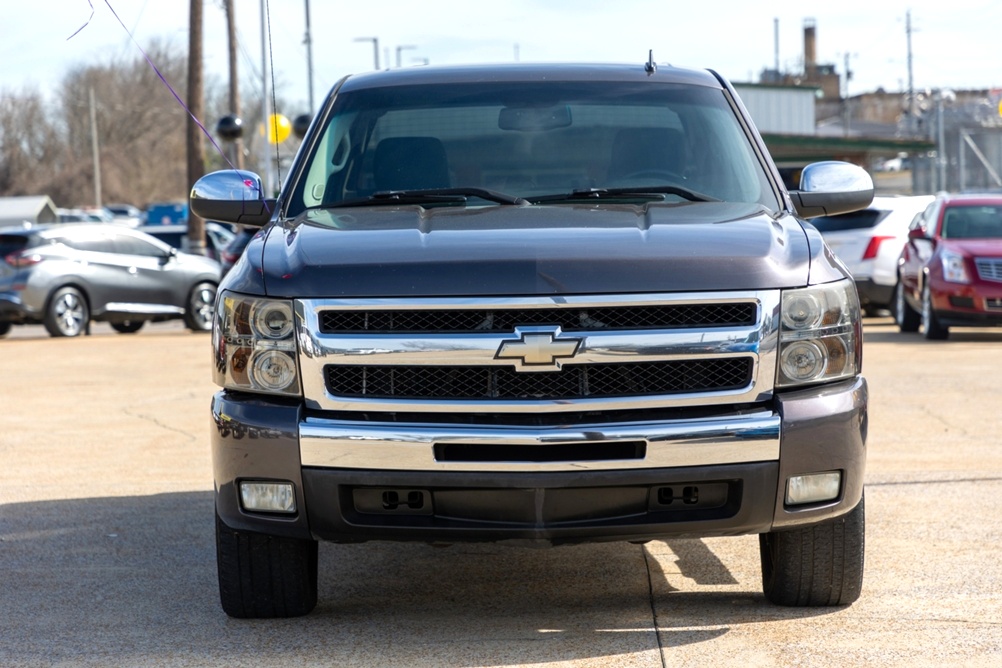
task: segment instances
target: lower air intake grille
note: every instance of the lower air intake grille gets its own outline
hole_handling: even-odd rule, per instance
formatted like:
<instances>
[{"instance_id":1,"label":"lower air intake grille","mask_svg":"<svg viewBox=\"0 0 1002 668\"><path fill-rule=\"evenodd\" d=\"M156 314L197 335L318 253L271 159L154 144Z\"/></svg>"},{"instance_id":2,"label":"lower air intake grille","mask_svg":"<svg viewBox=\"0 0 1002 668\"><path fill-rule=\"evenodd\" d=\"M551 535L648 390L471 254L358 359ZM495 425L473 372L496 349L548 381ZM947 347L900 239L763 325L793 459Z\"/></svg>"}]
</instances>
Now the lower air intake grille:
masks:
<instances>
[{"instance_id":1,"label":"lower air intake grille","mask_svg":"<svg viewBox=\"0 0 1002 668\"><path fill-rule=\"evenodd\" d=\"M324 368L328 391L335 396L383 399L534 400L550 400L708 392L745 388L752 380L753 358L735 358L595 365L566 365L558 372L517 372L507 367L490 366L468 367L446 366L383 366L329 365Z\"/></svg>"}]
</instances>

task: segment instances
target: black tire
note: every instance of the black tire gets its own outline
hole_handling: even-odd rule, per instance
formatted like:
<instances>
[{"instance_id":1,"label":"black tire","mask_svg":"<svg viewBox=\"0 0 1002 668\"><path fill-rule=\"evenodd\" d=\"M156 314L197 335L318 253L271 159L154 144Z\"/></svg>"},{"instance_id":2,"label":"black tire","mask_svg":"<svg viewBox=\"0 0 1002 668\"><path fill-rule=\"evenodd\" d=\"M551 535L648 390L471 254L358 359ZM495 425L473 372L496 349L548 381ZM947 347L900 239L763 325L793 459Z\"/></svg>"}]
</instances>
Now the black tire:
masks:
<instances>
[{"instance_id":1,"label":"black tire","mask_svg":"<svg viewBox=\"0 0 1002 668\"><path fill-rule=\"evenodd\" d=\"M116 332L124 334L132 334L138 332L144 325L146 321L140 320L127 320L129 321L115 322L108 323Z\"/></svg>"},{"instance_id":2,"label":"black tire","mask_svg":"<svg viewBox=\"0 0 1002 668\"><path fill-rule=\"evenodd\" d=\"M318 560L318 541L289 538L232 530L216 514L217 569L221 604L226 614L235 618L273 618L302 616L312 611L317 602Z\"/></svg>"},{"instance_id":3,"label":"black tire","mask_svg":"<svg viewBox=\"0 0 1002 668\"><path fill-rule=\"evenodd\" d=\"M203 282L195 285L190 292L187 301L184 316L184 323L189 330L199 332L211 331L217 286L209 282Z\"/></svg>"},{"instance_id":4,"label":"black tire","mask_svg":"<svg viewBox=\"0 0 1002 668\"><path fill-rule=\"evenodd\" d=\"M913 333L918 331L920 323L920 314L909 305L905 297L903 285L899 279L895 287L893 303L894 317L902 333Z\"/></svg>"},{"instance_id":5,"label":"black tire","mask_svg":"<svg viewBox=\"0 0 1002 668\"><path fill-rule=\"evenodd\" d=\"M54 337L73 337L78 336L86 331L89 324L89 307L86 300L80 291L72 287L64 287L55 291L49 300L44 319L44 325L49 334Z\"/></svg>"},{"instance_id":6,"label":"black tire","mask_svg":"<svg viewBox=\"0 0 1002 668\"><path fill-rule=\"evenodd\" d=\"M12 327L12 323L5 321L0 321L0 338L6 336L10 331Z\"/></svg>"},{"instance_id":7,"label":"black tire","mask_svg":"<svg viewBox=\"0 0 1002 668\"><path fill-rule=\"evenodd\" d=\"M922 306L921 321L924 337L929 340L943 340L947 339L949 335L949 331L948 327L942 326L936 316L932 307L931 296L927 283L923 290L922 297Z\"/></svg>"},{"instance_id":8,"label":"black tire","mask_svg":"<svg viewBox=\"0 0 1002 668\"><path fill-rule=\"evenodd\" d=\"M763 589L767 599L777 605L802 607L811 606L838 606L849 605L858 599L861 591L864 567L864 539L865 531L864 504L863 499L848 515L804 528L759 534Z\"/></svg>"}]
</instances>

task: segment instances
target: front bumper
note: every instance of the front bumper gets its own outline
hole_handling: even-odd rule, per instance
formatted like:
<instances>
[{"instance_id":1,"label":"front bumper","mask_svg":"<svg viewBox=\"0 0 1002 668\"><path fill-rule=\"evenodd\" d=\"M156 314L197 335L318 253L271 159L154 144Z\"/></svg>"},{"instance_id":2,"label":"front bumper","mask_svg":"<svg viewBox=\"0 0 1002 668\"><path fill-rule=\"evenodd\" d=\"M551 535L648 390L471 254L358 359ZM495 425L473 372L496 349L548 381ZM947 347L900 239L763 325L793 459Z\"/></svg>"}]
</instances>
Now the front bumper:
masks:
<instances>
[{"instance_id":1,"label":"front bumper","mask_svg":"<svg viewBox=\"0 0 1002 668\"><path fill-rule=\"evenodd\" d=\"M861 499L865 457L867 387L862 377L850 381L777 395L771 406L740 415L681 420L647 420L613 424L608 422L555 427L487 427L366 422L309 417L300 405L221 391L214 396L212 437L217 510L225 523L234 529L343 542L374 540L410 540L431 542L502 541L557 543L747 534L818 522L850 511ZM238 488L240 480L290 481L295 488L298 513L288 516L247 513L240 507ZM839 497L831 501L797 508L784 506L786 480L793 475L839 470L843 478ZM567 453L591 453L578 461L568 461ZM508 447L520 454L505 458Z\"/></svg>"},{"instance_id":2,"label":"front bumper","mask_svg":"<svg viewBox=\"0 0 1002 668\"><path fill-rule=\"evenodd\" d=\"M946 326L967 326L971 327L992 326L1002 326L1002 284L979 281L969 284L950 283L935 277L930 279L930 289L933 309L940 324Z\"/></svg>"}]
</instances>

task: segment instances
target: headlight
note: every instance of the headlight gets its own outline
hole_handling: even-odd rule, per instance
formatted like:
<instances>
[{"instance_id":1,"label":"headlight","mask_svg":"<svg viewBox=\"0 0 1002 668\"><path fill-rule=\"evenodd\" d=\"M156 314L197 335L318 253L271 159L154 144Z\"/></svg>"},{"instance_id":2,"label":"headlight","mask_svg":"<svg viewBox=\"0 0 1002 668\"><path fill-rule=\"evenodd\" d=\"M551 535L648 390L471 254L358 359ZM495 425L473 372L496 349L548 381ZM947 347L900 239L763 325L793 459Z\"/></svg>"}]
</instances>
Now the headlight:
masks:
<instances>
[{"instance_id":1,"label":"headlight","mask_svg":"<svg viewBox=\"0 0 1002 668\"><path fill-rule=\"evenodd\" d=\"M225 292L221 296L215 312L213 342L215 382L228 389L297 396L301 395L296 353L294 312L291 301L251 297Z\"/></svg>"},{"instance_id":2,"label":"headlight","mask_svg":"<svg viewBox=\"0 0 1002 668\"><path fill-rule=\"evenodd\" d=\"M964 257L956 252L945 250L941 253L940 257L942 264L943 276L945 281L957 283L970 283L965 264Z\"/></svg>"},{"instance_id":3,"label":"headlight","mask_svg":"<svg viewBox=\"0 0 1002 668\"><path fill-rule=\"evenodd\" d=\"M781 325L777 387L788 387L852 377L861 372L861 319L857 294L852 281L846 280L834 283L783 292L781 311Z\"/></svg>"}]
</instances>

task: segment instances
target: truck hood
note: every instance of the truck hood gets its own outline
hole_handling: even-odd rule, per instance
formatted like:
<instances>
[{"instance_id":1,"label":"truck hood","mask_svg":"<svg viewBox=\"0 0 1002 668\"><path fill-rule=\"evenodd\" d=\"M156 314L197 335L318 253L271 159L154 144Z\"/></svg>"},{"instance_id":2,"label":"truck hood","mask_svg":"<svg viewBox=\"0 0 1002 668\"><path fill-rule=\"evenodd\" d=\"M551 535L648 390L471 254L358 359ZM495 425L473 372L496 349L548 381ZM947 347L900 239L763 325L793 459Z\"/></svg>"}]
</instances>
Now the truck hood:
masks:
<instances>
[{"instance_id":1,"label":"truck hood","mask_svg":"<svg viewBox=\"0 0 1002 668\"><path fill-rule=\"evenodd\" d=\"M507 206L422 208L415 206L371 207L309 211L256 237L246 251L246 260L227 276L227 288L279 297L436 297L639 293L780 288L807 285L812 256L819 257L823 245L816 239L813 253L803 226L789 214L776 217L759 205L728 203L659 204L643 206L603 203L596 205ZM843 272L830 265L828 280L843 276Z\"/></svg>"}]
</instances>

